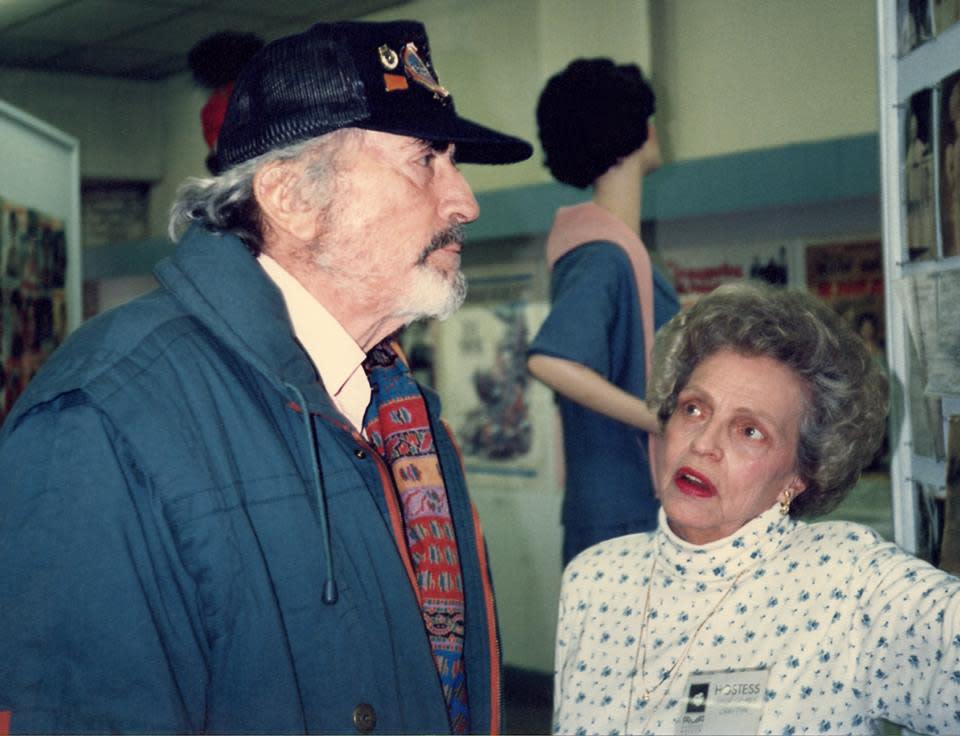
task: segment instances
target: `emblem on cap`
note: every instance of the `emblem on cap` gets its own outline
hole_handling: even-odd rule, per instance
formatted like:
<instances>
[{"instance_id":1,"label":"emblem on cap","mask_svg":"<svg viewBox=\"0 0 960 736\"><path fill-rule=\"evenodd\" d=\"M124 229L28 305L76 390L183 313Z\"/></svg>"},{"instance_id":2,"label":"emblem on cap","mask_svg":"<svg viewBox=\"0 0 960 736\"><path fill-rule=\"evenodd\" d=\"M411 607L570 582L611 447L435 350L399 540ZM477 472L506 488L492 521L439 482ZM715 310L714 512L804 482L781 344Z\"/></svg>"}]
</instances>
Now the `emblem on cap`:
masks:
<instances>
[{"instance_id":1,"label":"emblem on cap","mask_svg":"<svg viewBox=\"0 0 960 736\"><path fill-rule=\"evenodd\" d=\"M403 74L384 73L383 75L386 92L391 92L408 89L408 84L407 79Z\"/></svg>"},{"instance_id":2,"label":"emblem on cap","mask_svg":"<svg viewBox=\"0 0 960 736\"><path fill-rule=\"evenodd\" d=\"M418 55L416 45L410 41L403 49L404 70L411 79L440 97L448 97L450 93L447 89L440 85L427 65Z\"/></svg>"},{"instance_id":3,"label":"emblem on cap","mask_svg":"<svg viewBox=\"0 0 960 736\"><path fill-rule=\"evenodd\" d=\"M397 53L387 45L385 44L378 47L378 53L380 61L385 70L391 71L397 68L399 64L399 58Z\"/></svg>"}]
</instances>

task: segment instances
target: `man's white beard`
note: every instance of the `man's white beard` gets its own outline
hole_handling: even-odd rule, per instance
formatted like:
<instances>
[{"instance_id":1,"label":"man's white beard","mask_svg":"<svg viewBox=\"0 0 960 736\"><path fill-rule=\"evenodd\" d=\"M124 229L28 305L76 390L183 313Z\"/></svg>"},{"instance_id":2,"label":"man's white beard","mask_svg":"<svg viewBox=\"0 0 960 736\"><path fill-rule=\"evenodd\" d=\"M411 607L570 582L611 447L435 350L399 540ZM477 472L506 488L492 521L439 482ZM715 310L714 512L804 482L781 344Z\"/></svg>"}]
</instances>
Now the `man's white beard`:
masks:
<instances>
[{"instance_id":1,"label":"man's white beard","mask_svg":"<svg viewBox=\"0 0 960 736\"><path fill-rule=\"evenodd\" d=\"M423 264L416 269L413 281L398 299L398 303L393 315L408 323L421 319L433 318L445 320L458 310L464 302L467 290L466 278L459 269L452 277L445 276L429 265Z\"/></svg>"}]
</instances>

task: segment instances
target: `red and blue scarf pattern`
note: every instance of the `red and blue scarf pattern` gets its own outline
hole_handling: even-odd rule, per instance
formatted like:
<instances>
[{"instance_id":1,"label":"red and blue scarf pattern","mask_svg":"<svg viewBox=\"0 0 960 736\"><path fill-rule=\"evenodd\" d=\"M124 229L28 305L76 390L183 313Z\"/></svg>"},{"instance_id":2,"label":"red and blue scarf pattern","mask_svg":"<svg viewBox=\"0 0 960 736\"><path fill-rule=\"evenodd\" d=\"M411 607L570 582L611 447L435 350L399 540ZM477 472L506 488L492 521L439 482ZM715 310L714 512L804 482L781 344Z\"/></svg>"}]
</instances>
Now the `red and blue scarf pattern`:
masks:
<instances>
[{"instance_id":1,"label":"red and blue scarf pattern","mask_svg":"<svg viewBox=\"0 0 960 736\"><path fill-rule=\"evenodd\" d=\"M442 686L453 733L467 733L470 724L463 656L464 636L464 593L456 538L441 467L434 443L425 401L403 360L384 342L371 351L364 364L371 386L371 401L364 419L365 434L388 465L400 501L407 543L418 589L424 623Z\"/></svg>"}]
</instances>

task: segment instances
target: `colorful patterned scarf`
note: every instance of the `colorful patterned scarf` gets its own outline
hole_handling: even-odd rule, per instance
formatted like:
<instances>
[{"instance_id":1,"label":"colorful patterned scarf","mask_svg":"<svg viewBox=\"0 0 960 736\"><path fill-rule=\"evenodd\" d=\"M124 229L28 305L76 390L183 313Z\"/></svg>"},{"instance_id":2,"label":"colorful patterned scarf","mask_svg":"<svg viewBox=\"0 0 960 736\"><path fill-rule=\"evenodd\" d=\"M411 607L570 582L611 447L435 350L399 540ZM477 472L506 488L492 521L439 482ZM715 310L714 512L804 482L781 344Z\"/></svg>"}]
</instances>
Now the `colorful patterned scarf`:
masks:
<instances>
[{"instance_id":1,"label":"colorful patterned scarf","mask_svg":"<svg viewBox=\"0 0 960 736\"><path fill-rule=\"evenodd\" d=\"M464 594L455 534L442 473L434 444L425 401L404 362L385 341L373 349L364 364L371 386L371 401L364 419L366 435L388 465L400 500L408 546L421 602L423 619L441 682L453 733L469 732L469 716L466 678L463 660L464 630Z\"/></svg>"}]
</instances>

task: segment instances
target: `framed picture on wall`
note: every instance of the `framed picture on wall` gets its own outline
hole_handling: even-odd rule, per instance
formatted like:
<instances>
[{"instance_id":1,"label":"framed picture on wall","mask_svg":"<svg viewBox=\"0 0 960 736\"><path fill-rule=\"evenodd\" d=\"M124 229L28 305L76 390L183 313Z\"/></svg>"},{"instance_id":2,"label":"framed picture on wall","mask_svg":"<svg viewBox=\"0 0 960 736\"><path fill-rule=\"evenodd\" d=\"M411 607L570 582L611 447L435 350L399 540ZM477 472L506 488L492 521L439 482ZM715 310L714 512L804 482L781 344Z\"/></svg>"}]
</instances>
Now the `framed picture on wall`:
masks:
<instances>
[{"instance_id":1,"label":"framed picture on wall","mask_svg":"<svg viewBox=\"0 0 960 736\"><path fill-rule=\"evenodd\" d=\"M548 389L531 378L526 369L526 355L529 342L547 315L548 303L533 298L533 275L528 273L486 271L468 273L470 287L465 305L452 317L437 325L434 373L437 389L442 398L444 418L452 427L462 450L467 473L477 485L526 491L555 492L553 460L556 427L552 397Z\"/></svg>"},{"instance_id":2,"label":"framed picture on wall","mask_svg":"<svg viewBox=\"0 0 960 736\"><path fill-rule=\"evenodd\" d=\"M808 245L806 252L807 284L809 291L829 304L850 323L866 342L879 361L883 359L885 327L884 308L884 283L881 241L877 240L825 243Z\"/></svg>"}]
</instances>

